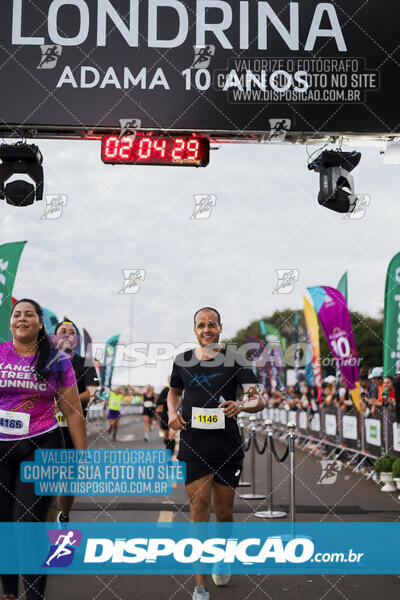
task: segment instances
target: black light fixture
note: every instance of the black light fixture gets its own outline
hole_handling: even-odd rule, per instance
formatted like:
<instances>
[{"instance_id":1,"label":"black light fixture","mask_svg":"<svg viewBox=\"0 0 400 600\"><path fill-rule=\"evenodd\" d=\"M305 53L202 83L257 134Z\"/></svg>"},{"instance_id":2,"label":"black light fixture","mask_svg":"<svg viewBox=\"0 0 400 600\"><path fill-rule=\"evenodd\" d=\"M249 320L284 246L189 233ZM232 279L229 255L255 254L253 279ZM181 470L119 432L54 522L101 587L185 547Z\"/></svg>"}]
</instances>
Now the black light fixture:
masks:
<instances>
[{"instance_id":1,"label":"black light fixture","mask_svg":"<svg viewBox=\"0 0 400 600\"><path fill-rule=\"evenodd\" d=\"M361 157L361 153L354 151L350 152L346 152L331 150L322 152L319 156L308 164L309 169L320 173L320 190L318 196L318 202L323 206L340 213L352 213L357 203L358 196L354 192L354 181L350 172L359 164Z\"/></svg>"},{"instance_id":2,"label":"black light fixture","mask_svg":"<svg viewBox=\"0 0 400 600\"><path fill-rule=\"evenodd\" d=\"M0 158L3 162L0 166L0 198L5 199L7 203L13 206L30 206L35 200L42 200L43 196L44 175L42 165L43 158L38 146L33 144L29 145L22 142L18 142L13 145L4 144L0 145ZM15 174L27 174L35 183L36 187L30 182L23 180L17 180L7 183L8 179Z\"/></svg>"}]
</instances>

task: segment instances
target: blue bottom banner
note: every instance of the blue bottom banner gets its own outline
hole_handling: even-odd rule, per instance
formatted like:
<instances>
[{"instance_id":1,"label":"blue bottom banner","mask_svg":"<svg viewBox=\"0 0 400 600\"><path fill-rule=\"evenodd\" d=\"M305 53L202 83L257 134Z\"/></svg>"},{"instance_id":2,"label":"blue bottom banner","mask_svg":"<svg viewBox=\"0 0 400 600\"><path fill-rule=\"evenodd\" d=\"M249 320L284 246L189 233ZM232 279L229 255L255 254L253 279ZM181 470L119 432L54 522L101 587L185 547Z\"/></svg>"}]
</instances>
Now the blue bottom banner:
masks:
<instances>
[{"instance_id":1,"label":"blue bottom banner","mask_svg":"<svg viewBox=\"0 0 400 600\"><path fill-rule=\"evenodd\" d=\"M287 523L134 523L76 523L60 524L20 523L0 523L0 537L7 542L0 547L0 572L8 574L18 573L125 574L177 574L212 573L217 568L222 572L259 574L400 574L400 523L298 523L294 525Z\"/></svg>"}]
</instances>

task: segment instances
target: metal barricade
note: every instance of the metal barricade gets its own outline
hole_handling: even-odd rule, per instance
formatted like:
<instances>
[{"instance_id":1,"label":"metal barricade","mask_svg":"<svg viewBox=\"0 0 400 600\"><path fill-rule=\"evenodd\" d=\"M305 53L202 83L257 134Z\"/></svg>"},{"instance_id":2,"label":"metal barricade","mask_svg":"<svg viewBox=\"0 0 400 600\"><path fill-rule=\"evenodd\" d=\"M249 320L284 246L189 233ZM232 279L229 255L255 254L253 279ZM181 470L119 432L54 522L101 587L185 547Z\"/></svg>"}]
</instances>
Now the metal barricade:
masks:
<instances>
[{"instance_id":1,"label":"metal barricade","mask_svg":"<svg viewBox=\"0 0 400 600\"><path fill-rule=\"evenodd\" d=\"M249 419L251 423L251 431L247 448L245 445L245 452L250 448L251 454L250 458L251 462L251 477L252 493L240 495L240 498L247 500L260 500L265 498L265 495L257 494L256 491L256 480L255 457L257 443L256 434L256 422L257 418L254 414Z\"/></svg>"}]
</instances>

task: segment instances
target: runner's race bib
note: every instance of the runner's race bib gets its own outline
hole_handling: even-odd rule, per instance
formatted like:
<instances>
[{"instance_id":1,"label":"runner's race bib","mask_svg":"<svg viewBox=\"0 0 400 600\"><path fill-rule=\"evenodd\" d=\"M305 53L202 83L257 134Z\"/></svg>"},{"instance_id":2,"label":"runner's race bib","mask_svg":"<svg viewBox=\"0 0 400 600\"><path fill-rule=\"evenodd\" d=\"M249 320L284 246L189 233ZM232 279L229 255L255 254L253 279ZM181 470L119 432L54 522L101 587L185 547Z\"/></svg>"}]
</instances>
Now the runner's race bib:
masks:
<instances>
[{"instance_id":1,"label":"runner's race bib","mask_svg":"<svg viewBox=\"0 0 400 600\"><path fill-rule=\"evenodd\" d=\"M192 428L204 429L208 430L217 429L225 429L225 415L222 408L214 408L210 409L197 407L192 407L192 413L191 424Z\"/></svg>"},{"instance_id":2,"label":"runner's race bib","mask_svg":"<svg viewBox=\"0 0 400 600\"><path fill-rule=\"evenodd\" d=\"M0 409L0 433L10 435L20 436L29 434L30 415L26 413L7 411Z\"/></svg>"},{"instance_id":3,"label":"runner's race bib","mask_svg":"<svg viewBox=\"0 0 400 600\"><path fill-rule=\"evenodd\" d=\"M151 401L145 401L143 405L146 408L152 408L154 407L154 403Z\"/></svg>"},{"instance_id":4,"label":"runner's race bib","mask_svg":"<svg viewBox=\"0 0 400 600\"><path fill-rule=\"evenodd\" d=\"M61 411L58 411L55 415L56 418L59 425L59 426L63 427L67 427L67 421L65 417Z\"/></svg>"}]
</instances>

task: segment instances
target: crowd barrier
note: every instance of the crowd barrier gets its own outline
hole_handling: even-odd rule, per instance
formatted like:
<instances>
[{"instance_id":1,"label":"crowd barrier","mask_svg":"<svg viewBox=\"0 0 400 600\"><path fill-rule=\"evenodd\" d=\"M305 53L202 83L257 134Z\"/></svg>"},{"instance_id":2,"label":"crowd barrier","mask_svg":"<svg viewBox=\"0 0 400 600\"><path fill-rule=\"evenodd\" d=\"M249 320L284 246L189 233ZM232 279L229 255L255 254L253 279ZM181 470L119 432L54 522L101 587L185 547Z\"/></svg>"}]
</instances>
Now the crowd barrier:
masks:
<instances>
[{"instance_id":1,"label":"crowd barrier","mask_svg":"<svg viewBox=\"0 0 400 600\"><path fill-rule=\"evenodd\" d=\"M273 495L273 469L272 467L273 459L282 464L289 457L289 501L290 519L294 524L295 520L295 447L296 427L294 423L287 423L288 433L287 431L288 443L287 448L281 457L278 456L274 443L273 436L273 422L269 420L265 420L265 437L261 448L257 439L257 416L253 415L249 417L250 429L246 427L245 418L241 415L238 420L243 443L244 451L246 452L250 451L250 465L251 471L250 478L252 483L239 481L239 487L252 485L252 493L244 494L240 495L241 498L247 500L261 500L267 498L267 505L266 510L259 510L253 514L257 517L270 519L287 517L287 513L279 510L274 510ZM255 458L256 452L261 455L266 453L267 471L267 491L266 495L256 493L256 487ZM246 429L250 432L246 441Z\"/></svg>"},{"instance_id":2,"label":"crowd barrier","mask_svg":"<svg viewBox=\"0 0 400 600\"><path fill-rule=\"evenodd\" d=\"M266 408L256 417L250 417L251 425L245 422L246 417L240 417L239 422L242 435L247 427L251 432L248 441L244 443L246 452L252 445L250 461L252 466L255 461L255 452L259 451L256 435L256 430L267 426L263 452L268 445L270 436L272 446L269 450L279 460L273 446L273 436L281 437L293 432L293 444L295 439L301 449L312 443L316 444L312 450L317 457L319 453L325 452L324 458L346 459L348 467L352 466L354 472L358 472L365 463L370 466L367 459L374 459L388 453L400 456L400 424L395 422L395 412L389 407L377 407L374 413L369 415L358 412L354 407L344 412L339 406L332 406L321 408L316 412L309 410L288 410L279 405L273 408ZM239 485L253 485L253 494L255 494L254 485L254 473L252 469L252 484L248 482ZM372 469L367 477L373 477ZM254 444L250 443L254 438Z\"/></svg>"},{"instance_id":3,"label":"crowd barrier","mask_svg":"<svg viewBox=\"0 0 400 600\"><path fill-rule=\"evenodd\" d=\"M344 454L347 460L347 466L353 465L353 470L357 472L368 458L374 459L388 452L400 457L400 424L395 422L395 412L387 407L377 408L372 415L367 415L352 408L345 412L338 406L320 408L317 412L303 410L293 411L280 406L267 409L256 415L239 415L238 422L245 452L250 452L250 482L246 482L242 471L239 487L251 486L253 492L239 496L247 500L261 500L267 497L267 509L255 512L256 517L272 519L285 517L286 513L282 511L275 511L273 505L273 478L272 461L283 462L289 457L289 467L290 479L289 500L290 519L294 524L296 507L295 494L295 440L301 449L311 442L315 443L313 450L316 456L323 451L328 454L324 459L337 459ZM256 466L255 455L267 453L267 494L263 495L256 493ZM279 457L274 444L274 436L284 437L289 440L283 455ZM265 432L264 442L260 445L257 438L257 432ZM374 473L371 469L368 479Z\"/></svg>"},{"instance_id":4,"label":"crowd barrier","mask_svg":"<svg viewBox=\"0 0 400 600\"><path fill-rule=\"evenodd\" d=\"M314 449L316 454L330 447L332 450L328 458L333 455L337 458L344 453L352 455L350 462L359 469L368 456L374 459L388 452L400 457L400 424L395 422L395 411L388 407L377 407L373 416L358 412L354 407L345 412L339 407L334 406L321 408L316 412L302 410L298 411L288 410L280 406L263 410L262 418L272 421L273 432L281 434L287 430L288 424L294 424L296 428L296 439L301 446L313 441L316 445Z\"/></svg>"}]
</instances>

